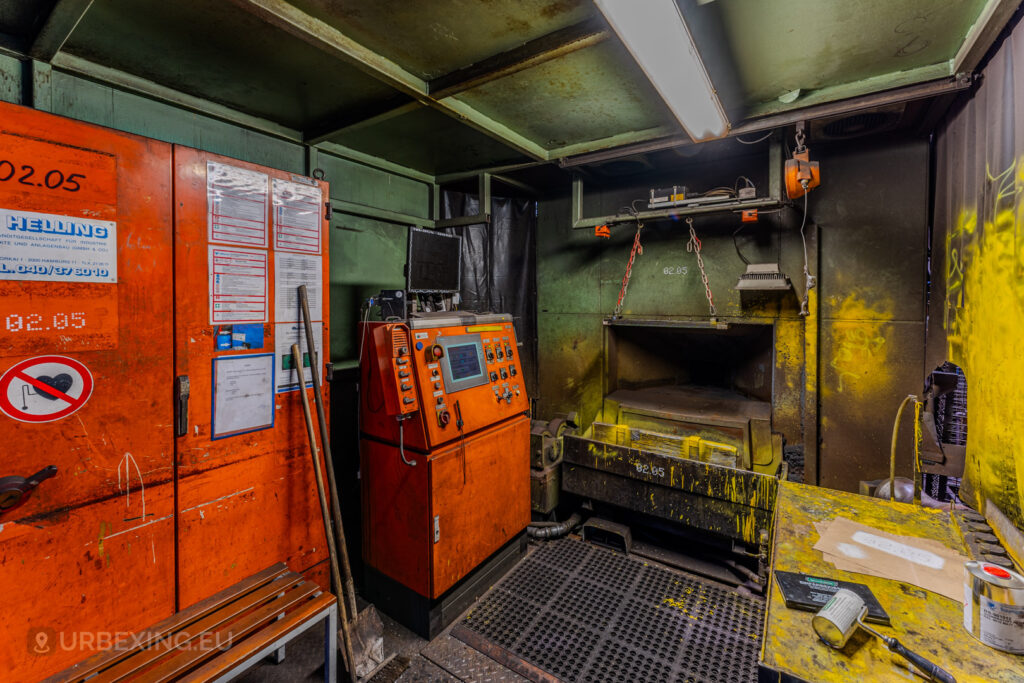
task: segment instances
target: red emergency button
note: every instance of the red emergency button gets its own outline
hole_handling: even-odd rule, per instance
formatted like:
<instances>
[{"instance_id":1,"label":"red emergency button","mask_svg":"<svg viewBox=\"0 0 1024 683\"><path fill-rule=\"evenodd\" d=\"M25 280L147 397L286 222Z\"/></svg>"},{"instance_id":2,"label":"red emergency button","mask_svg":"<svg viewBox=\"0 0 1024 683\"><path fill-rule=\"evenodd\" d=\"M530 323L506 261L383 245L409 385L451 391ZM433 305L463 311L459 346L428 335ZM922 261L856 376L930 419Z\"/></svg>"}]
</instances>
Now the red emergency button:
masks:
<instances>
[{"instance_id":1,"label":"red emergency button","mask_svg":"<svg viewBox=\"0 0 1024 683\"><path fill-rule=\"evenodd\" d=\"M983 565L982 570L988 574L1001 579L1007 579L1011 578L1011 574L1003 568L993 565Z\"/></svg>"},{"instance_id":2,"label":"red emergency button","mask_svg":"<svg viewBox=\"0 0 1024 683\"><path fill-rule=\"evenodd\" d=\"M431 355L436 359L440 359L444 354L444 350L442 346L435 344L431 348Z\"/></svg>"}]
</instances>

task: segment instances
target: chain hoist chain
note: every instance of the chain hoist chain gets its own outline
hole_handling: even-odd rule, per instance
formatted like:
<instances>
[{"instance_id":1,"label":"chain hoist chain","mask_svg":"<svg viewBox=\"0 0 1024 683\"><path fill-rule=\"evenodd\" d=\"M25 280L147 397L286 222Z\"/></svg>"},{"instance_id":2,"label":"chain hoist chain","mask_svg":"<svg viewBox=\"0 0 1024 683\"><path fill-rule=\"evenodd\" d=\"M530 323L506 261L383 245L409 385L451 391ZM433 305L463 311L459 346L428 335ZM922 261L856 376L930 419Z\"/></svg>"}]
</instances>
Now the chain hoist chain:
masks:
<instances>
[{"instance_id":1,"label":"chain hoist chain","mask_svg":"<svg viewBox=\"0 0 1024 683\"><path fill-rule=\"evenodd\" d=\"M702 245L694 230L692 218L687 217L686 221L689 227L690 240L687 244L687 251L695 253L697 262L704 287L709 306L710 315L714 318L717 314L716 309L713 301L713 297L701 254Z\"/></svg>"},{"instance_id":2,"label":"chain hoist chain","mask_svg":"<svg viewBox=\"0 0 1024 683\"><path fill-rule=\"evenodd\" d=\"M637 229L619 294L614 313L615 318L620 316L624 300L628 287L631 276L631 271L636 255L644 253L640 240L641 229L643 228L643 223L637 220Z\"/></svg>"}]
</instances>

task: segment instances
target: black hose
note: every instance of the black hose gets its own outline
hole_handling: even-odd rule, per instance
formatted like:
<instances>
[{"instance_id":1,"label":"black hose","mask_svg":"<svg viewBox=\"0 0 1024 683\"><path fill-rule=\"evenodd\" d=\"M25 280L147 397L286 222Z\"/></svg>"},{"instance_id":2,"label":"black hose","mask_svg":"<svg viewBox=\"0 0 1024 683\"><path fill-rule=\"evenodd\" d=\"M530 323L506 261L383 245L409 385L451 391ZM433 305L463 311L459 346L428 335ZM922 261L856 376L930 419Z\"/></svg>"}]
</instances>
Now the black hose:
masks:
<instances>
[{"instance_id":1,"label":"black hose","mask_svg":"<svg viewBox=\"0 0 1024 683\"><path fill-rule=\"evenodd\" d=\"M564 522L560 523L556 523L550 526L536 527L531 525L527 527L527 533L531 538L542 539L553 539L565 536L577 526L579 525L582 519L579 513L574 513Z\"/></svg>"}]
</instances>

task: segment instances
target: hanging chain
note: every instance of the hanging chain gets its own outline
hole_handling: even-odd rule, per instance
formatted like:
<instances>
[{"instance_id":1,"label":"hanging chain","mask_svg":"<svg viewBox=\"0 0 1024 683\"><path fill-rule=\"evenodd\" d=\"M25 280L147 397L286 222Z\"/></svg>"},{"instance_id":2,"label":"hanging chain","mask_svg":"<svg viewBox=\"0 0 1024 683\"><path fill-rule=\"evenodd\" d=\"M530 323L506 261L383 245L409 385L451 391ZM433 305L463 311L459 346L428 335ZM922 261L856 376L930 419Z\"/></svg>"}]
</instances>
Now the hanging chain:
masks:
<instances>
[{"instance_id":1,"label":"hanging chain","mask_svg":"<svg viewBox=\"0 0 1024 683\"><path fill-rule=\"evenodd\" d=\"M692 218L688 217L686 221L689 227L690 240L687 244L687 251L695 253L697 261L709 306L710 316L715 317L717 314L715 306L713 301L713 297L701 254L702 245L694 230Z\"/></svg>"},{"instance_id":2,"label":"hanging chain","mask_svg":"<svg viewBox=\"0 0 1024 683\"><path fill-rule=\"evenodd\" d=\"M623 303L631 276L631 272L636 256L643 253L643 249L640 240L641 231L643 227L643 223L637 220L637 228L632 248L625 272L614 312L614 317L620 317Z\"/></svg>"}]
</instances>

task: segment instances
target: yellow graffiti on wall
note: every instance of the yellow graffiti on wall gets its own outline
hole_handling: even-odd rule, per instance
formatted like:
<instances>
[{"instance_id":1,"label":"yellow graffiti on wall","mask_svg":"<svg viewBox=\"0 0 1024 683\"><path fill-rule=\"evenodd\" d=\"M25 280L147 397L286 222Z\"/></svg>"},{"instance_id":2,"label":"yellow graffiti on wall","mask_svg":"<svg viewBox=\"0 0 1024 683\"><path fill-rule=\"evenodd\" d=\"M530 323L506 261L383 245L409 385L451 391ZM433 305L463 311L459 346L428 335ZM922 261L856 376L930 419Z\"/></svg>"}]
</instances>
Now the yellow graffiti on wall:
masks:
<instances>
[{"instance_id":1,"label":"yellow graffiti on wall","mask_svg":"<svg viewBox=\"0 0 1024 683\"><path fill-rule=\"evenodd\" d=\"M1024 242L1021 197L1024 186L1024 156L999 174L988 172L977 209L964 209L946 238L946 289L944 322L950 360L964 368L968 384L968 457L965 490L973 494L972 504L983 507L985 499L991 499L1019 525L1024 518L1024 435L1019 418L1024 412L1024 287Z\"/></svg>"},{"instance_id":2,"label":"yellow graffiti on wall","mask_svg":"<svg viewBox=\"0 0 1024 683\"><path fill-rule=\"evenodd\" d=\"M834 337L830 365L835 370L837 377L836 389L840 392L854 391L862 394L873 388L883 388L889 385L888 351L884 329L887 322L893 318L891 300L884 300L871 305L854 293L843 300L836 315L837 319L848 322L834 325Z\"/></svg>"}]
</instances>

